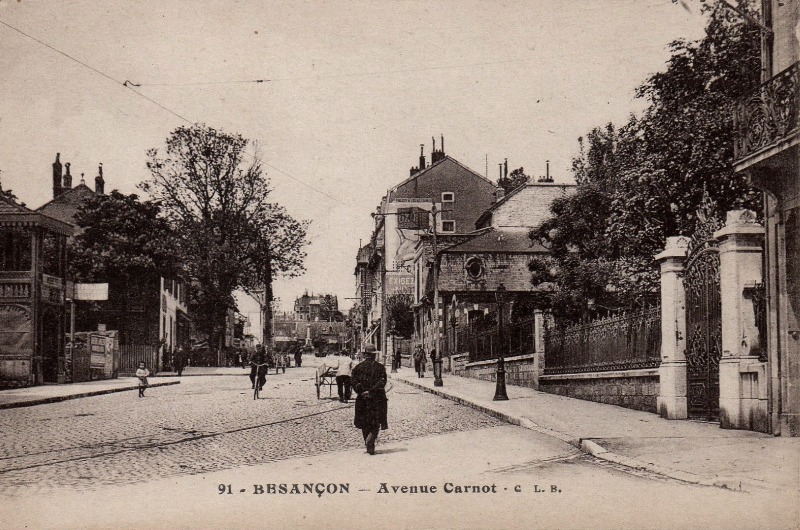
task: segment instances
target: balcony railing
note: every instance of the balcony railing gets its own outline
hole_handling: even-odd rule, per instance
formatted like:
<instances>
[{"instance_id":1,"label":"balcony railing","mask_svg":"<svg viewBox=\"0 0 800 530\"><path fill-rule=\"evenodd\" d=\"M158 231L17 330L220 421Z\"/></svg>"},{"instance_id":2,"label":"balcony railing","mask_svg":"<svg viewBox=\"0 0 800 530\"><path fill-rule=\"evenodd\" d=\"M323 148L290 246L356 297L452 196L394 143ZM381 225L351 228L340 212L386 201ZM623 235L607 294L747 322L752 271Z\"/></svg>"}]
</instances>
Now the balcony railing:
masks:
<instances>
[{"instance_id":1,"label":"balcony railing","mask_svg":"<svg viewBox=\"0 0 800 530\"><path fill-rule=\"evenodd\" d=\"M734 109L734 124L735 128L734 147L734 159L739 160L774 144L787 137L800 126L800 116L797 111L800 106L800 61L781 72L765 83L750 97L739 102Z\"/></svg>"}]
</instances>

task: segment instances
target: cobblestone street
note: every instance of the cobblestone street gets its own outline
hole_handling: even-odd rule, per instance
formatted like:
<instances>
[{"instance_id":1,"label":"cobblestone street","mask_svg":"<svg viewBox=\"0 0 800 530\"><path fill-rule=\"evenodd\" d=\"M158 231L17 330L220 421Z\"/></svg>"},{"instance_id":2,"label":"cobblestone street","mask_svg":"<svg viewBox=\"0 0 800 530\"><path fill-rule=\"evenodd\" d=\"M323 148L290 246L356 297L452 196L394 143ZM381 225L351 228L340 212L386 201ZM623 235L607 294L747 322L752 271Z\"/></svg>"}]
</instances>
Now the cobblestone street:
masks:
<instances>
[{"instance_id":1,"label":"cobblestone street","mask_svg":"<svg viewBox=\"0 0 800 530\"><path fill-rule=\"evenodd\" d=\"M216 471L294 457L362 447L360 432L352 426L353 404L344 405L333 399L317 399L314 384L314 367L291 368L284 374L270 374L260 400L254 402L246 370L241 376L183 377L180 385L150 389L144 399L139 399L135 392L125 392L27 408L0 411L0 426L3 436L0 458L0 493L6 495L25 494L63 487L96 489L107 485L145 482L156 478ZM379 444L434 434L497 427L501 422L474 410L400 384L390 392L390 426L380 437Z\"/></svg>"}]
</instances>

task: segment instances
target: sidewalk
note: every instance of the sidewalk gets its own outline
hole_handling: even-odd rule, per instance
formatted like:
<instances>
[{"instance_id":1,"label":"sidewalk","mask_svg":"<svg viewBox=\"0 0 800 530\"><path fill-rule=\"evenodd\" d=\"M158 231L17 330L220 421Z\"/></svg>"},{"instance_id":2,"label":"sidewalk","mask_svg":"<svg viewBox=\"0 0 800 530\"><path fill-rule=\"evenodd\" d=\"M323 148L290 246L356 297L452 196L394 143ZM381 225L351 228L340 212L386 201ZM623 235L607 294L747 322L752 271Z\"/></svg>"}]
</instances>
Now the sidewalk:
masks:
<instances>
[{"instance_id":1,"label":"sidewalk","mask_svg":"<svg viewBox=\"0 0 800 530\"><path fill-rule=\"evenodd\" d=\"M641 469L686 482L749 491L760 489L800 489L800 439L773 436L747 431L720 429L718 425L703 422L662 419L655 414L540 392L529 388L514 386L507 386L508 401L493 401L495 382L448 375L443 376L444 387L433 387L433 377L418 378L411 368L403 368L391 378L480 410L514 424L549 435L576 446L595 457L632 468Z\"/></svg>"},{"instance_id":2,"label":"sidewalk","mask_svg":"<svg viewBox=\"0 0 800 530\"><path fill-rule=\"evenodd\" d=\"M250 366L244 369L240 367L195 367L191 366L184 369L181 377L194 376L220 376L243 375L249 376L250 372ZM150 377L156 377L160 378L165 377L177 377L177 373L173 371L162 371ZM272 369L270 373L274 373L274 369Z\"/></svg>"},{"instance_id":3,"label":"sidewalk","mask_svg":"<svg viewBox=\"0 0 800 530\"><path fill-rule=\"evenodd\" d=\"M4 390L0 391L0 409L5 409L38 405L80 398L138 389L138 380L134 377L121 377L117 379L101 380L83 383L61 384L50 384L38 386ZM153 382L151 375L149 388L180 384L179 380L175 379Z\"/></svg>"}]
</instances>

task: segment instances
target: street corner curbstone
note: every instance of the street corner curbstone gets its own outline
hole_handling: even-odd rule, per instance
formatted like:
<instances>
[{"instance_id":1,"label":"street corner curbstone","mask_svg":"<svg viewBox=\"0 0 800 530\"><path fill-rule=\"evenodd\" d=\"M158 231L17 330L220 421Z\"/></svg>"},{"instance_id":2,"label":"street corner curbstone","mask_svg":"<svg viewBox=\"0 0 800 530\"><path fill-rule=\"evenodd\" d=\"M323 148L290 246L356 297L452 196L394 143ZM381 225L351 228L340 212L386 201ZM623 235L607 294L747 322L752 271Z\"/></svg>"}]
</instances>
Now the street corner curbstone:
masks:
<instances>
[{"instance_id":1,"label":"street corner curbstone","mask_svg":"<svg viewBox=\"0 0 800 530\"><path fill-rule=\"evenodd\" d=\"M5 409L28 407L61 402L76 399L96 396L133 390L138 390L138 385L131 385L122 387L85 392L61 396L56 396L9 403L0 404L0 410ZM168 382L151 383L148 388L160 387L180 384L180 381L166 381Z\"/></svg>"},{"instance_id":2,"label":"street corner curbstone","mask_svg":"<svg viewBox=\"0 0 800 530\"><path fill-rule=\"evenodd\" d=\"M587 439L581 439L579 445L581 450L586 453L596 457L602 454L608 453L608 451L597 443Z\"/></svg>"}]
</instances>

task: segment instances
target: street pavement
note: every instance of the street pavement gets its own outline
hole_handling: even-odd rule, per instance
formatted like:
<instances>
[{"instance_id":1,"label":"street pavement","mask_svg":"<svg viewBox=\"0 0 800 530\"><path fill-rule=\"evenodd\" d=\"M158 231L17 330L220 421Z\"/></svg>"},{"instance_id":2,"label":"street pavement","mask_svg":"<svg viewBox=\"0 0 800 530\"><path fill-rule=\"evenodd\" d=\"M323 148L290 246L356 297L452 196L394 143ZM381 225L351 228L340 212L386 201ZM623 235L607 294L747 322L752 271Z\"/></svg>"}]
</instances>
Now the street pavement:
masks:
<instances>
[{"instance_id":1,"label":"street pavement","mask_svg":"<svg viewBox=\"0 0 800 530\"><path fill-rule=\"evenodd\" d=\"M642 469L687 482L747 491L764 489L792 491L800 503L800 439L774 436L749 431L722 429L715 423L663 419L655 414L540 392L529 388L514 386L507 386L508 401L494 401L495 382L445 375L443 387L434 387L433 377L418 378L412 369L401 368L392 378L491 414L517 425L556 437L602 459L637 469Z\"/></svg>"},{"instance_id":2,"label":"street pavement","mask_svg":"<svg viewBox=\"0 0 800 530\"><path fill-rule=\"evenodd\" d=\"M660 474L594 458L553 433L520 427L452 400L446 400L395 379L389 395L389 430L381 432L376 456L366 455L359 431L352 427L352 407L331 399L317 399L314 386L315 358L306 366L268 377L262 400L254 401L244 369L215 370L216 377L202 377L202 368L190 369L177 385L150 389L143 400L131 391L28 407L0 410L0 500L0 528L355 528L707 528L795 528L797 520L796 493L760 490L747 493L693 485ZM291 494L293 483L301 493L307 483L319 493ZM482 493L456 493L456 487L484 489ZM410 493L421 486L438 488L435 493ZM454 388L461 378L447 377L444 388ZM513 401L518 400L517 387L508 387ZM287 485L287 494L280 494L279 485Z\"/></svg>"}]
</instances>

